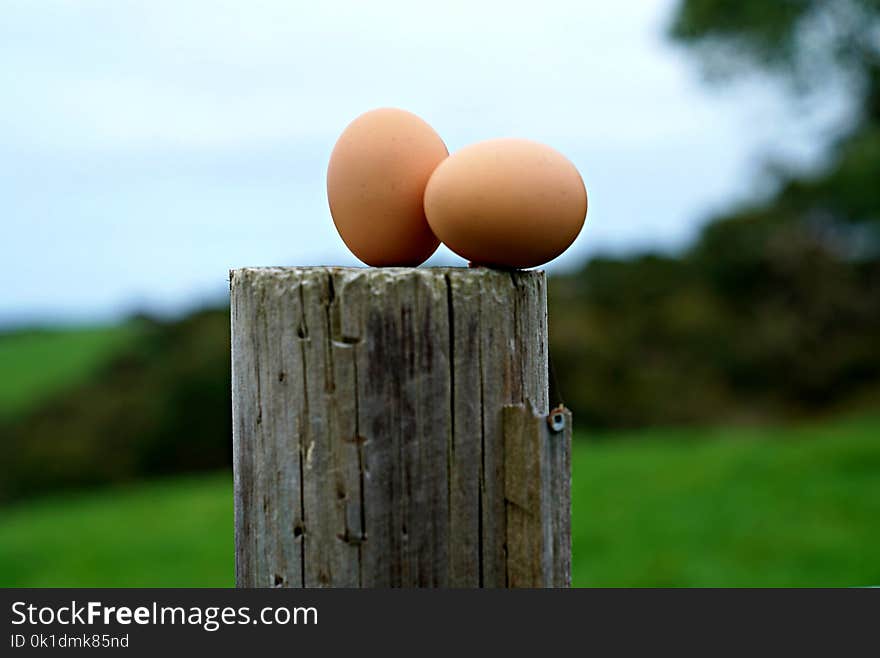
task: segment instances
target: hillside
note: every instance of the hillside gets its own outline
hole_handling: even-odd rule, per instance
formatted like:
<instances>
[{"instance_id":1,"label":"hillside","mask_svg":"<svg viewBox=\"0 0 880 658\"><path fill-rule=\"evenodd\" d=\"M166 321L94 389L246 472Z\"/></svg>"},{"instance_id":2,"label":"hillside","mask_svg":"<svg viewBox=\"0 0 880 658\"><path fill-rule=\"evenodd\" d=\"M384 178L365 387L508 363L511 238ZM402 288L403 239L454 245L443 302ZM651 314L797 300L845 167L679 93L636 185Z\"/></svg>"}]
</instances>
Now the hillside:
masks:
<instances>
[{"instance_id":1,"label":"hillside","mask_svg":"<svg viewBox=\"0 0 880 658\"><path fill-rule=\"evenodd\" d=\"M31 410L54 395L84 382L136 338L139 330L137 323L132 322L121 325L111 326L20 330L0 333L0 418L16 416Z\"/></svg>"}]
</instances>

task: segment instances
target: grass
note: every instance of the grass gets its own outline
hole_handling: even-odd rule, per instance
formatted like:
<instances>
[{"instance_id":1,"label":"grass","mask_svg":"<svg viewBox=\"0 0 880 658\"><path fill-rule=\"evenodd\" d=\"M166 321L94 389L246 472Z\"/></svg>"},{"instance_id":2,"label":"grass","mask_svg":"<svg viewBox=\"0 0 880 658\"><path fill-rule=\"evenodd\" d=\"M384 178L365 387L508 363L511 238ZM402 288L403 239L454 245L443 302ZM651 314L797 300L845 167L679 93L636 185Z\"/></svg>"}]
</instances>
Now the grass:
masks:
<instances>
[{"instance_id":1,"label":"grass","mask_svg":"<svg viewBox=\"0 0 880 658\"><path fill-rule=\"evenodd\" d=\"M580 586L837 586L880 585L880 418L787 429L641 432L623 440L579 445L573 456L573 579Z\"/></svg>"},{"instance_id":2,"label":"grass","mask_svg":"<svg viewBox=\"0 0 880 658\"><path fill-rule=\"evenodd\" d=\"M53 497L0 510L0 585L7 587L74 587L93 586L116 587L224 587L233 585L233 520L231 475L222 474L203 477L185 477L69 497Z\"/></svg>"},{"instance_id":3,"label":"grass","mask_svg":"<svg viewBox=\"0 0 880 658\"><path fill-rule=\"evenodd\" d=\"M83 381L137 335L137 326L134 322L121 325L95 328L76 328L25 330L0 334L0 418L9 417L30 410L48 398Z\"/></svg>"},{"instance_id":4,"label":"grass","mask_svg":"<svg viewBox=\"0 0 880 658\"><path fill-rule=\"evenodd\" d=\"M573 578L576 586L847 586L880 584L880 418L787 429L650 431L615 436L616 441L575 442L573 458ZM167 480L87 494L50 498L0 509L0 586L230 586L232 582L232 510L231 477L225 474Z\"/></svg>"}]
</instances>

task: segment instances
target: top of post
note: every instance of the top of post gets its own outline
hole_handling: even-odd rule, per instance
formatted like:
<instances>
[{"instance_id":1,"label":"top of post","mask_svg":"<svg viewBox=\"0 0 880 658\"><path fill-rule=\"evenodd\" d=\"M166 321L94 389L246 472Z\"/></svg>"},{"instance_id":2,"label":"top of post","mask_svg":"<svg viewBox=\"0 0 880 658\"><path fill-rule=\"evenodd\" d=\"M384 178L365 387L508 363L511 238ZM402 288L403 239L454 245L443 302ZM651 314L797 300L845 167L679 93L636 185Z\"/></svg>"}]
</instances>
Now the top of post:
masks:
<instances>
[{"instance_id":1,"label":"top of post","mask_svg":"<svg viewBox=\"0 0 880 658\"><path fill-rule=\"evenodd\" d=\"M402 279L411 277L428 278L446 278L453 277L481 281L504 279L511 281L522 280L545 280L545 273L543 269L513 270L484 267L383 267L379 268L365 267L320 266L267 266L263 267L248 267L234 268L230 270L230 282L236 279L245 278L252 280L285 280L311 275L329 275L342 278L362 277L384 279Z\"/></svg>"}]
</instances>

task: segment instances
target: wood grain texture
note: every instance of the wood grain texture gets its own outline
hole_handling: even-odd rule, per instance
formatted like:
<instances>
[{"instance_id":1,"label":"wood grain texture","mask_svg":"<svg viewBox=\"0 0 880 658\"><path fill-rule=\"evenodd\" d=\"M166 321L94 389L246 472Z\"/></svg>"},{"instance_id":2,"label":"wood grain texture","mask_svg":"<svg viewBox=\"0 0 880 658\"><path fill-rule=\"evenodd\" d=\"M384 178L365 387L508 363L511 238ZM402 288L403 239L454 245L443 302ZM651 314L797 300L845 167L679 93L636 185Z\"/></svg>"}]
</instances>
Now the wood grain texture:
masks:
<instances>
[{"instance_id":1,"label":"wood grain texture","mask_svg":"<svg viewBox=\"0 0 880 658\"><path fill-rule=\"evenodd\" d=\"M507 560L507 586L512 587L570 587L570 469L571 413L567 410L559 412L565 422L561 430L552 430L545 415L538 414L527 404L506 406L503 411L505 470L505 491L508 553Z\"/></svg>"},{"instance_id":2,"label":"wood grain texture","mask_svg":"<svg viewBox=\"0 0 880 658\"><path fill-rule=\"evenodd\" d=\"M567 443L527 436L528 418L515 422L506 407L528 411L532 420L548 413L546 285L544 273L448 268L245 268L231 272L236 555L236 581L239 587L489 587L566 585L570 562L568 452ZM511 511L511 495L518 509L536 509L524 518ZM525 479L537 466L542 470L534 484ZM539 523L538 539L529 533ZM534 495L545 502L535 508ZM540 568L527 561L542 559Z\"/></svg>"}]
</instances>

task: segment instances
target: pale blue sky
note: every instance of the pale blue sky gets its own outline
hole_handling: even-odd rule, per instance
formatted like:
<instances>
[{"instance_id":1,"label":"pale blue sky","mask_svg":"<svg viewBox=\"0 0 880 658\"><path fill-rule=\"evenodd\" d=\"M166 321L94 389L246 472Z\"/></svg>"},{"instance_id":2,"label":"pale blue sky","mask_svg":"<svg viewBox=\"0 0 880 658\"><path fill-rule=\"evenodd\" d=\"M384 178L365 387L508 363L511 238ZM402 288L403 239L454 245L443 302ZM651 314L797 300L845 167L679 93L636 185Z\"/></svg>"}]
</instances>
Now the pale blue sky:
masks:
<instances>
[{"instance_id":1,"label":"pale blue sky","mask_svg":"<svg viewBox=\"0 0 880 658\"><path fill-rule=\"evenodd\" d=\"M452 151L476 140L514 135L546 142L566 154L581 170L591 199L587 223L575 245L550 268L574 267L592 252L681 247L710 212L746 196L753 187L756 161L769 154L807 160L817 151L815 133L830 111L805 119L794 116L769 85L753 82L720 93L705 88L690 57L664 40L673 0L497 2L265 2L77 0L5 0L0 7L0 255L0 324L40 321L104 321L138 309L175 313L224 294L227 269L241 265L356 264L335 232L327 210L324 177L330 150L342 128L359 113L377 106L398 106L417 113L434 126ZM432 262L462 262L442 249Z\"/></svg>"}]
</instances>

